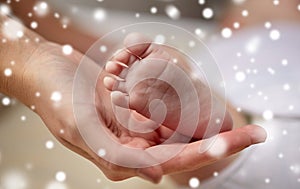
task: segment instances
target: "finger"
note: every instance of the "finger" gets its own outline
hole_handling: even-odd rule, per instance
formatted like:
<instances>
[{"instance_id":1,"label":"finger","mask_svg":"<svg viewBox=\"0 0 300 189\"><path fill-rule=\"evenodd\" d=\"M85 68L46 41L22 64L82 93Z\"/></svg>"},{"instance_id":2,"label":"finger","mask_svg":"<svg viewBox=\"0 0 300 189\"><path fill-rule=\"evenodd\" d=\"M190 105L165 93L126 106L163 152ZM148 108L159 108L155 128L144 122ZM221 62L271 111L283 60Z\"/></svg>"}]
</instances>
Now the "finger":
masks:
<instances>
[{"instance_id":1,"label":"finger","mask_svg":"<svg viewBox=\"0 0 300 189\"><path fill-rule=\"evenodd\" d=\"M195 142L186 145L182 152L172 159L161 165L163 169L165 174L184 171L196 169L204 166L208 164L212 163L218 159L227 157L251 145L259 143L264 142L266 138L266 133L264 129L258 126L253 125L249 125L235 130L230 131L219 134L216 140L206 152L198 153L201 147L208 139Z\"/></svg>"},{"instance_id":2,"label":"finger","mask_svg":"<svg viewBox=\"0 0 300 189\"><path fill-rule=\"evenodd\" d=\"M116 149L110 150L114 153L107 153L105 159L110 162L107 167L111 171L118 175L123 175L138 176L142 178L152 182L157 183L161 180L163 173L161 168L158 162L149 154L143 149L148 146L147 142L143 139L139 138L135 138L127 143L122 145L122 147L114 148Z\"/></svg>"}]
</instances>

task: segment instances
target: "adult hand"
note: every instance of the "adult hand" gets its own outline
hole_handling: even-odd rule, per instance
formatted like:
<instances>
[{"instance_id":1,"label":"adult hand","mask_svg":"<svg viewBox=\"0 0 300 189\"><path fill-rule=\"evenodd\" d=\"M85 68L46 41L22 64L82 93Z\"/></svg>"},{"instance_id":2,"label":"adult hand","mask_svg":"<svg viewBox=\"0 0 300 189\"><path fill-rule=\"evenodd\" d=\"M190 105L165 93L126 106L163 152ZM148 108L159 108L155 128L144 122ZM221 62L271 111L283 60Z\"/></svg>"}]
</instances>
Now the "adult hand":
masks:
<instances>
[{"instance_id":1,"label":"adult hand","mask_svg":"<svg viewBox=\"0 0 300 189\"><path fill-rule=\"evenodd\" d=\"M220 158L224 158L249 146L264 141L265 137L264 130L257 126L251 125L234 130L218 134L217 142L221 139L227 147L221 155L217 156L210 153L211 149L200 154L200 146L207 142L207 139L198 141L188 144L177 144L159 145L161 138L169 136L169 131L161 129L145 134L134 133L121 126L114 117L111 105L110 92L106 90L102 84L102 80L106 73L102 74L99 78L95 92L95 101L83 98L81 102L72 102L72 90L75 73L80 61L83 55L74 50L69 56L62 53L62 47L56 44L46 42L41 44L37 50L32 55L28 62L25 73L24 78L30 78L34 82L39 81L32 87L37 91L41 93L40 97L32 97L35 110L41 117L51 132L62 144L91 161L102 170L105 175L110 179L116 181L138 176L156 183L160 180L163 174L166 174L200 168L212 163ZM121 146L125 146L143 151L146 155L142 158L137 154L132 153L129 151L116 149L112 150L113 154L113 162L101 157L87 145L78 130L78 123L82 127L83 123L87 127L102 128L104 132ZM88 70L81 73L82 86L89 86L91 75L96 74L101 71L101 68L91 60L86 62ZM161 164L159 160L164 154L160 152L170 152L179 148L183 148L180 152L169 160ZM73 112L74 104L80 108L82 102L82 106L81 117L85 117L83 121L77 122ZM123 162L127 165L142 165L150 162L154 165L150 167L128 167L122 166ZM90 112L94 111L95 106L99 117L97 118L92 118ZM98 120L102 120L103 125L91 120ZM83 87L82 92L87 91L91 88ZM215 142L212 149L215 147L221 143ZM58 100L54 95L58 95Z\"/></svg>"},{"instance_id":2,"label":"adult hand","mask_svg":"<svg viewBox=\"0 0 300 189\"><path fill-rule=\"evenodd\" d=\"M75 105L82 103L84 108L83 115L86 118L84 122L77 123L74 114L74 102L72 102L72 90L74 79L82 54L74 50L70 53L64 54L62 50L62 46L52 43L46 41L41 38L39 43L33 42L37 35L31 32L26 32L24 37L32 39L28 44L23 41L8 41L6 45L1 45L1 62L0 69L2 73L8 61L15 60L16 63L13 68L13 73L11 77L0 76L0 91L9 95L14 96L22 102L33 109L42 119L53 135L63 144L70 149L93 162L96 166L100 168L107 177L112 180L123 180L131 177L138 176L154 182L159 182L163 174L182 171L201 167L216 160L217 158L206 153L199 153L199 145L205 141L199 141L188 144L179 144L157 145L160 138L166 136L165 131L161 130L144 134L140 134L132 133L120 126L113 116L113 112L110 105L110 92L103 87L102 82L105 72L100 78L95 91L96 95L92 102L96 101L97 118L90 118L89 113L95 111L94 103L90 104L91 99L85 99L81 102L75 102ZM133 154L128 151L115 149L113 156L113 162L99 156L85 142L81 134L78 130L78 124L88 127L102 128L105 133L115 141L121 145L137 149L141 152L145 152L143 158L137 154ZM222 157L227 156L248 146L264 140L264 136L257 135L257 131L262 132L254 126L249 126L241 129L220 134L227 143L227 149ZM88 70L81 73L82 82L88 86L91 75L96 74L102 69L91 60L86 62ZM164 154L155 153L183 147L183 150L171 159L161 164L154 162L159 162L160 155L164 157ZM145 167L141 166L131 167L119 166L123 163L135 165L143 165L147 162L153 162L153 166ZM103 124L99 125L98 122L90 121L95 119L102 120ZM88 88L82 88L83 93L87 92Z\"/></svg>"}]
</instances>

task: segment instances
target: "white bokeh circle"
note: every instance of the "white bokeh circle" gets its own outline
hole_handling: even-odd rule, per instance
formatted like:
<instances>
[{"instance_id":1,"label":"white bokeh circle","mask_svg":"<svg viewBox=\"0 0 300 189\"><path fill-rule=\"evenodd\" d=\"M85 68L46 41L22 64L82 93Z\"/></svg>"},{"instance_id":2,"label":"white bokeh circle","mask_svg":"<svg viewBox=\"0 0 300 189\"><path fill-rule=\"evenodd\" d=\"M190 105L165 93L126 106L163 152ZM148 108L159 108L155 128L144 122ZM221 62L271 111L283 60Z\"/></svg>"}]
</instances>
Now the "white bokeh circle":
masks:
<instances>
[{"instance_id":1,"label":"white bokeh circle","mask_svg":"<svg viewBox=\"0 0 300 189\"><path fill-rule=\"evenodd\" d=\"M86 143L96 154L101 150L105 150L105 155L100 156L109 162L125 167L140 168L152 166L166 162L182 151L186 144L192 139L192 135L197 127L201 107L198 107L198 96L194 85L189 76L175 64L170 67L177 77L182 78L186 78L186 88L178 90L177 83L172 80L166 75L162 75L158 78L150 74L146 75L139 81L132 83L130 88L133 88L137 83L150 78L155 78L168 83L175 89L179 97L182 97L187 92L191 94L190 101L195 103L188 103L189 107L184 107L188 100L180 98L181 103L184 108L181 113L180 121L178 129L184 130L185 122L192 126L188 128L190 135L185 137L176 131L170 138L159 145L144 149L133 148L123 145L117 141L116 137L110 135L106 123L105 117L99 116L99 109L103 108L97 100L96 95L106 91L97 91L99 83L105 65L117 51L123 48L123 40L128 34L136 32L144 34L154 40L156 36L165 36L164 45L170 48L174 49L188 60L193 73L195 75L212 90L217 91L219 96L225 98L225 93L224 82L221 73L215 60L208 48L195 36L191 33L181 28L169 24L148 22L125 26L105 35L93 44L82 59L75 75L73 90L73 105L76 124L81 135ZM220 132L226 109L225 103L220 103L214 96L211 90L211 105L210 119L207 125L203 138L210 138L210 140L205 140L199 148L199 153L205 152L214 141L215 137L210 137ZM121 112L113 108L116 115L105 115L108 116L117 116L117 120L120 122L119 116ZM152 131L141 129L133 131L143 133ZM167 63L161 59L149 60L163 63ZM182 145L171 145L174 141L182 143ZM124 124L120 123L129 130L133 129ZM99 51L104 46L106 47L106 51ZM215 115L218 115L218 124L216 124L216 119ZM185 111L190 108L194 111ZM192 41L193 46L189 45ZM163 107L161 110L165 111ZM164 102L156 101L160 103Z\"/></svg>"}]
</instances>

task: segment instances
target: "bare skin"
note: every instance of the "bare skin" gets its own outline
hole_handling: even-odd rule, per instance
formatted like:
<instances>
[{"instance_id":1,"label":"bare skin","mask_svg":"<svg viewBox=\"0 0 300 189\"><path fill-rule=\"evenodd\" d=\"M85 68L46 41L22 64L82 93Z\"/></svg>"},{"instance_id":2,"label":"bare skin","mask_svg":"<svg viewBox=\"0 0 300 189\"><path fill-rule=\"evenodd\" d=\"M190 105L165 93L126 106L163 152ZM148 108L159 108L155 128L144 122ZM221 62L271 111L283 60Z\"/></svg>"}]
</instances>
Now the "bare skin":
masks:
<instances>
[{"instance_id":1,"label":"bare skin","mask_svg":"<svg viewBox=\"0 0 300 189\"><path fill-rule=\"evenodd\" d=\"M87 48L71 42L78 41L81 36L83 42L85 38L78 32L70 30L62 32L54 26L60 27L58 21L54 24L50 24L53 29L51 32L47 29L49 25L44 26L40 24L37 33L25 28L24 37L28 38L30 42L26 44L24 40L7 41L5 44L0 43L0 73L4 72L7 67L11 67L10 61L13 60L17 63L12 68L13 74L9 77L0 74L0 92L16 98L23 103L34 110L43 120L48 128L57 139L68 148L86 158L92 162L110 179L115 181L124 180L131 177L138 176L152 182L157 183L161 179L162 175L189 170L202 167L215 162L217 159L205 153L199 155L198 148L203 141L201 140L185 145L183 151L172 159L160 165L139 169L119 166L107 161L100 157L89 148L78 131L76 123L73 113L73 105L71 101L72 87L75 72L83 55L74 49L82 49L83 52ZM133 135L124 129L116 135L113 128L119 127L118 123L113 117L113 113L110 108L110 94L101 83L103 78L100 78L97 90L97 106L100 118L104 119L106 124L103 128L108 131L109 135L122 144L142 149L152 148L156 146L155 137L150 138ZM249 125L242 128L218 134L227 141L229 148L223 156L224 158L251 145L265 141L265 136L257 136L263 131L259 126ZM70 42L74 48L73 53L67 56L62 54L62 46L46 40L47 39L61 42L62 44L69 43L64 36L68 36L72 39ZM62 95L62 101L54 105L50 98L53 91L60 91ZM23 10L21 5L16 7L13 0L12 9L16 8L16 13L25 20L28 10ZM125 159L136 162L135 158L125 152L116 152L116 156L121 159ZM32 8L33 1L28 0L23 5L28 8ZM91 70L98 70L97 66L91 59L90 64ZM0 24L1 28L6 17L1 16ZM35 92L40 92L40 98L35 97ZM157 133L151 133L151 136L161 135L161 132ZM86 116L86 123L89 124L90 117ZM39 43L34 42L36 38L40 39ZM41 20L40 23L49 24ZM63 134L59 131L64 130ZM83 76L88 78L88 75Z\"/></svg>"},{"instance_id":2,"label":"bare skin","mask_svg":"<svg viewBox=\"0 0 300 189\"><path fill-rule=\"evenodd\" d=\"M268 21L272 23L274 21L278 22L293 23L299 23L300 19L300 15L297 9L299 2L298 0L284 1L280 1L278 5L274 5L273 1L263 0L248 0L243 3L239 5L235 5L230 7L229 8L224 16L224 18L221 22L221 27L228 27L233 28L233 22L239 22L242 30L255 26L259 26L263 27L264 23ZM176 174L171 175L174 181L179 185L184 186L188 186L189 179L196 176L198 178L202 181L209 178L213 177L214 171L220 172L234 161L238 157L238 153L237 155L218 161L214 164L194 170L182 173ZM232 116L234 124L234 128L238 128L246 124L248 124L245 117L242 113L237 112L231 108L228 108ZM249 16L245 17L241 14L243 10L247 10L249 12Z\"/></svg>"},{"instance_id":3,"label":"bare skin","mask_svg":"<svg viewBox=\"0 0 300 189\"><path fill-rule=\"evenodd\" d=\"M186 136L201 139L203 138L210 119L215 120L222 117L223 112L219 112L211 116L211 96L209 88L200 81L191 77L191 71L187 62L184 58L180 57L179 53L175 50L164 46L151 43L151 40L142 34L132 33L127 36L124 41L124 45L126 49L116 55L106 66L106 71L112 75L104 78L104 84L108 90L112 91L112 100L115 105L134 110L144 116L153 120L153 125L148 124L149 127L158 127L154 124L160 121L160 114L155 116L155 112L163 112L162 104L151 105L151 102L156 99L160 99L165 105L167 110L165 118L161 124L170 129L178 132ZM199 120L195 132L188 130L192 127L192 121L187 121L183 128L178 128L181 117L182 109L186 108L187 117L197 110L193 109L193 104L197 103L193 98L191 94L194 89L197 96L195 100L199 100L197 108L201 107L198 116ZM219 131L223 132L231 130L232 126L231 116L227 112L221 125ZM178 93L171 84L176 85L176 90L183 93L179 98ZM152 76L152 79L142 80L146 75ZM137 82L139 83L131 90L131 84ZM175 65L172 61L175 57L179 62ZM164 78L172 83L164 82L159 78ZM185 70L181 77L181 72L175 68ZM190 81L192 83L191 88L187 87ZM186 102L185 107L181 104ZM140 127L140 125L132 126L133 127ZM218 133L211 133L212 136ZM149 109L153 109L151 114Z\"/></svg>"}]
</instances>

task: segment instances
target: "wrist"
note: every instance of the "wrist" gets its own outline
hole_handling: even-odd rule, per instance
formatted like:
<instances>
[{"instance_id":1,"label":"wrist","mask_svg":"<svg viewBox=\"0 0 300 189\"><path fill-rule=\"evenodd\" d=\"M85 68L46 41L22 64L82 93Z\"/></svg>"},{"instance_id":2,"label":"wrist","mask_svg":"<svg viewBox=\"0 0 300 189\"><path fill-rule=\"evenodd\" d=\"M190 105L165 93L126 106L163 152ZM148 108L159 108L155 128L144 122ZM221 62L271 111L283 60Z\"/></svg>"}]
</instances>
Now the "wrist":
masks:
<instances>
[{"instance_id":1,"label":"wrist","mask_svg":"<svg viewBox=\"0 0 300 189\"><path fill-rule=\"evenodd\" d=\"M23 36L15 39L11 39L2 32L0 33L0 37L2 42L0 42L0 62L1 60L0 69L0 92L5 94L16 98L27 105L28 92L34 83L35 82L30 80L32 79L25 76L30 69L27 69L29 62L30 58L44 41L42 37L24 27L22 28ZM7 17L1 16L0 21L0 25L1 31L10 24L16 22L12 19Z\"/></svg>"}]
</instances>

